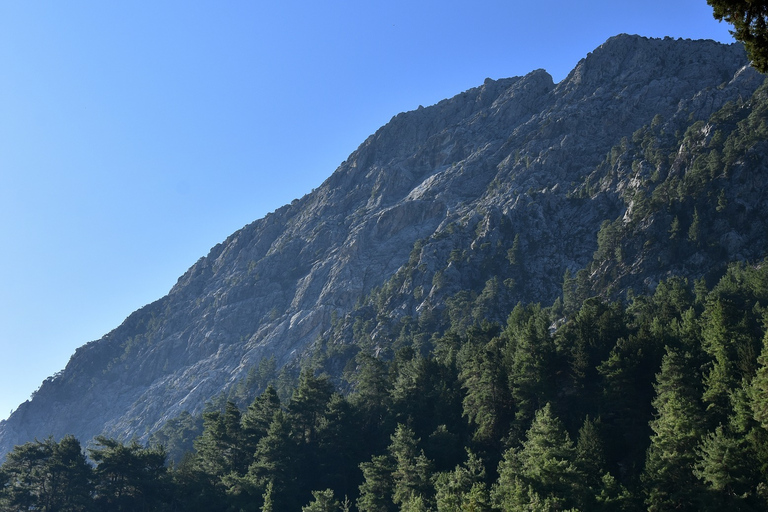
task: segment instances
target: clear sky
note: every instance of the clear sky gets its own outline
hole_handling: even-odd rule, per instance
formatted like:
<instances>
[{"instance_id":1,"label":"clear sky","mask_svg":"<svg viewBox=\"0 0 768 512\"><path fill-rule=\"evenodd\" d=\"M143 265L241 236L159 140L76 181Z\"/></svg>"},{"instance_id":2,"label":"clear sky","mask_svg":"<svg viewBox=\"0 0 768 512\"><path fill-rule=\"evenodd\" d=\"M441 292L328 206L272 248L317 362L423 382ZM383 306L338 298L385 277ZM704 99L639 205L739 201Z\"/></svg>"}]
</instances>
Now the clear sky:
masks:
<instances>
[{"instance_id":1,"label":"clear sky","mask_svg":"<svg viewBox=\"0 0 768 512\"><path fill-rule=\"evenodd\" d=\"M705 0L539 1L495 0L239 1L33 2L11 0L0 3L0 356L0 419L5 418L50 375L62 369L76 348L113 330L134 310L165 295L187 268L232 232L317 187L368 136L397 113L432 104L493 78L516 76L544 67L558 82L592 49L618 33L732 41L727 25L715 22Z\"/></svg>"}]
</instances>

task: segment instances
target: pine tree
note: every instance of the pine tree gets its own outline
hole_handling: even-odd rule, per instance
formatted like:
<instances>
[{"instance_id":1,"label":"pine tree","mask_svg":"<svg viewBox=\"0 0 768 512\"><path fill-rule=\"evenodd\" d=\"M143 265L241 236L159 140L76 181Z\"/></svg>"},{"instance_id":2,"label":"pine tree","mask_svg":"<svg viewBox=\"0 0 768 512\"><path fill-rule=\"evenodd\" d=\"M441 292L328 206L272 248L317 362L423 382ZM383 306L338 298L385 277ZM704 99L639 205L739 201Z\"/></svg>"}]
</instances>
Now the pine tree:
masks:
<instances>
[{"instance_id":1,"label":"pine tree","mask_svg":"<svg viewBox=\"0 0 768 512\"><path fill-rule=\"evenodd\" d=\"M584 421L579 433L576 445L576 464L580 471L584 477L583 483L594 492L602 485L602 477L605 473L605 449L599 432L600 420L593 421L587 416Z\"/></svg>"},{"instance_id":2,"label":"pine tree","mask_svg":"<svg viewBox=\"0 0 768 512\"><path fill-rule=\"evenodd\" d=\"M49 487L52 495L58 495L46 510L44 506L42 510L65 512L83 511L88 509L92 502L92 485L91 480L93 472L85 457L79 441L69 434L53 445L52 453L48 463L48 474L51 481Z\"/></svg>"},{"instance_id":3,"label":"pine tree","mask_svg":"<svg viewBox=\"0 0 768 512\"><path fill-rule=\"evenodd\" d=\"M220 477L235 472L241 474L247 469L248 458L242 450L244 445L241 427L241 416L239 410L233 402L227 402L223 413L216 410L203 413L203 434L194 442L197 452L199 468L209 475Z\"/></svg>"},{"instance_id":4,"label":"pine tree","mask_svg":"<svg viewBox=\"0 0 768 512\"><path fill-rule=\"evenodd\" d=\"M127 445L113 439L97 435L95 447L88 450L90 457L96 464L95 472L96 484L96 504L98 509L116 511L127 511L158 508L166 499L166 480L167 471L165 466L166 454L162 448L145 448L134 441Z\"/></svg>"},{"instance_id":5,"label":"pine tree","mask_svg":"<svg viewBox=\"0 0 768 512\"><path fill-rule=\"evenodd\" d=\"M628 335L627 339L619 339L607 359L598 366L598 371L602 378L602 397L600 406L605 442L607 467L614 471L621 467L631 477L638 477L645 459L645 447L651 431L648 423L652 417L651 401L654 395L652 383L654 374L657 368L655 349L656 340L642 333Z\"/></svg>"},{"instance_id":6,"label":"pine tree","mask_svg":"<svg viewBox=\"0 0 768 512\"><path fill-rule=\"evenodd\" d=\"M371 355L361 351L355 358L357 371L346 376L353 388L353 392L349 396L349 401L353 406L361 420L361 434L366 445L370 447L373 454L385 449L387 443L387 435L395 427L391 416L391 404L390 385L387 364Z\"/></svg>"},{"instance_id":7,"label":"pine tree","mask_svg":"<svg viewBox=\"0 0 768 512\"><path fill-rule=\"evenodd\" d=\"M301 508L302 512L338 512L341 507L340 503L334 497L334 493L332 489L327 489L323 491L312 491L313 501L309 504Z\"/></svg>"},{"instance_id":8,"label":"pine tree","mask_svg":"<svg viewBox=\"0 0 768 512\"><path fill-rule=\"evenodd\" d=\"M242 416L241 420L242 424L244 449L248 452L252 453L256 445L261 437L265 436L276 412L280 410L281 404L275 388L270 384L263 393L257 396Z\"/></svg>"},{"instance_id":9,"label":"pine tree","mask_svg":"<svg viewBox=\"0 0 768 512\"><path fill-rule=\"evenodd\" d=\"M299 384L292 395L287 409L290 416L292 426L298 440L305 443L312 443L315 439L316 431L319 421L325 410L328 402L333 393L333 386L327 377L315 377L312 370L303 370L300 375Z\"/></svg>"},{"instance_id":10,"label":"pine tree","mask_svg":"<svg viewBox=\"0 0 768 512\"><path fill-rule=\"evenodd\" d=\"M392 473L394 469L395 462L391 456L387 455L374 455L370 461L359 464L363 474L363 481L359 488L359 496L356 502L359 512L393 512L395 507L392 501L393 483Z\"/></svg>"},{"instance_id":11,"label":"pine tree","mask_svg":"<svg viewBox=\"0 0 768 512\"><path fill-rule=\"evenodd\" d=\"M695 207L694 212L691 224L688 231L688 240L696 245L701 245L701 223L698 211Z\"/></svg>"},{"instance_id":12,"label":"pine tree","mask_svg":"<svg viewBox=\"0 0 768 512\"><path fill-rule=\"evenodd\" d=\"M747 440L740 436L735 436L728 433L726 428L721 425L715 431L703 437L697 452L699 457L694 469L695 476L704 482L711 491L706 503L707 510L751 510L749 495L757 478L755 471L757 464L749 449Z\"/></svg>"},{"instance_id":13,"label":"pine tree","mask_svg":"<svg viewBox=\"0 0 768 512\"><path fill-rule=\"evenodd\" d=\"M266 486L265 490L262 497L263 503L261 508L261 512L276 512L273 495L274 495L274 486L272 481L269 481Z\"/></svg>"},{"instance_id":14,"label":"pine tree","mask_svg":"<svg viewBox=\"0 0 768 512\"><path fill-rule=\"evenodd\" d=\"M438 512L458 512L469 510L480 512L490 511L490 499L488 490L484 482L485 478L485 470L481 459L467 449L467 460L462 464L457 466L453 471L440 473L435 477L435 499Z\"/></svg>"},{"instance_id":15,"label":"pine tree","mask_svg":"<svg viewBox=\"0 0 768 512\"><path fill-rule=\"evenodd\" d=\"M351 406L343 395L336 393L330 398L325 412L318 425L317 432L317 442L313 448L316 452L317 468L313 479L315 488L332 487L340 494L350 494L355 491L359 474L358 461L367 455L365 444Z\"/></svg>"},{"instance_id":16,"label":"pine tree","mask_svg":"<svg viewBox=\"0 0 768 512\"><path fill-rule=\"evenodd\" d=\"M653 402L657 415L650 425L653 433L647 455L643 478L647 493L646 503L650 512L665 510L698 510L697 499L700 494L700 487L692 472L696 457L696 449L702 434L702 413L695 384L695 378L691 373L688 357L668 347L655 387L657 395Z\"/></svg>"},{"instance_id":17,"label":"pine tree","mask_svg":"<svg viewBox=\"0 0 768 512\"><path fill-rule=\"evenodd\" d=\"M297 464L297 445L291 434L291 427L288 416L279 410L275 415L267 433L258 443L253 459L253 463L249 467L246 478L253 488L258 489L269 490L270 499L276 510L297 509L300 504L295 501L301 497L297 495L296 483L300 470Z\"/></svg>"},{"instance_id":18,"label":"pine tree","mask_svg":"<svg viewBox=\"0 0 768 512\"><path fill-rule=\"evenodd\" d=\"M47 512L78 512L88 510L92 502L91 469L83 455L79 441L71 436L66 436L58 443L51 438L41 441L30 442L16 447L7 455L5 461L0 468L0 509L9 511L36 510Z\"/></svg>"},{"instance_id":19,"label":"pine tree","mask_svg":"<svg viewBox=\"0 0 768 512\"><path fill-rule=\"evenodd\" d=\"M551 393L551 377L554 373L553 363L555 348L549 332L549 319L547 314L539 305L524 307L517 305L510 315L504 334L508 340L504 361L510 392L516 406L513 437L521 435L529 425L537 409L543 407Z\"/></svg>"},{"instance_id":20,"label":"pine tree","mask_svg":"<svg viewBox=\"0 0 768 512\"><path fill-rule=\"evenodd\" d=\"M430 492L431 463L426 457L423 451L417 448L419 440L415 439L412 430L399 423L392 437L389 451L394 463L394 469L392 473L393 488L392 495L392 501L398 505L403 505L413 498L418 497L425 499Z\"/></svg>"},{"instance_id":21,"label":"pine tree","mask_svg":"<svg viewBox=\"0 0 768 512\"><path fill-rule=\"evenodd\" d=\"M768 72L768 17L765 1L756 1L710 0L706 1L713 9L713 16L720 21L725 21L733 26L732 35L744 44L754 67L762 73Z\"/></svg>"},{"instance_id":22,"label":"pine tree","mask_svg":"<svg viewBox=\"0 0 768 512\"><path fill-rule=\"evenodd\" d=\"M507 379L502 366L501 356L496 344L492 342L485 347L478 348L468 361L463 364L459 377L466 392L463 402L463 413L473 428L473 439L478 443L489 446L501 439L508 427L512 411L512 402L508 388Z\"/></svg>"},{"instance_id":23,"label":"pine tree","mask_svg":"<svg viewBox=\"0 0 768 512\"><path fill-rule=\"evenodd\" d=\"M763 346L758 361L759 366L755 376L751 381L750 398L750 403L754 418L761 425L763 429L768 430L768 332L766 332L763 341Z\"/></svg>"},{"instance_id":24,"label":"pine tree","mask_svg":"<svg viewBox=\"0 0 768 512\"><path fill-rule=\"evenodd\" d=\"M499 466L499 478L492 491L494 505L504 510L527 510L543 502L558 509L562 509L577 505L583 493L583 476L576 465L576 450L568 434L559 419L553 414L551 406L548 402L543 408L536 412L533 422L527 433L521 449L512 448L506 452Z\"/></svg>"}]
</instances>

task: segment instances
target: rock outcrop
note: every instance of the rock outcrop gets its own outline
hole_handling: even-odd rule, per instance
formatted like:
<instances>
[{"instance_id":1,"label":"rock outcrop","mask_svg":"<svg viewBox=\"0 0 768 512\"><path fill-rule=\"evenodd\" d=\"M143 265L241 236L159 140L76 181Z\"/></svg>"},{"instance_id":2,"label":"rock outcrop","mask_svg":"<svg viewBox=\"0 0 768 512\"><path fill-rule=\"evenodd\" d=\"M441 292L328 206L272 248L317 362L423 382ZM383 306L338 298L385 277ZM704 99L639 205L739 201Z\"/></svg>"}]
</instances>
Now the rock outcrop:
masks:
<instances>
[{"instance_id":1,"label":"rock outcrop","mask_svg":"<svg viewBox=\"0 0 768 512\"><path fill-rule=\"evenodd\" d=\"M332 319L344 318L384 288L391 291L382 309L392 319L441 313L447 299L463 288L483 292L491 275L502 277L503 304L525 301L552 302L561 292L564 271L585 268L593 259L602 222L623 216L628 208L621 195L627 183L616 180L598 193L574 195L621 141L653 123L668 133L684 130L697 120L705 120L728 102L752 96L763 78L748 66L743 48L709 41L659 40L623 35L612 38L589 55L558 85L541 69L522 77L493 80L430 107L400 114L368 138L317 190L240 229L183 274L167 296L133 313L111 333L78 349L62 372L44 382L34 396L0 424L0 454L27 440L71 433L84 441L102 432L124 438L147 436L184 410L199 414L206 401L231 388L265 357L274 357L278 367L296 362L318 338L332 336ZM651 282L664 272L650 268L632 284Z\"/></svg>"}]
</instances>

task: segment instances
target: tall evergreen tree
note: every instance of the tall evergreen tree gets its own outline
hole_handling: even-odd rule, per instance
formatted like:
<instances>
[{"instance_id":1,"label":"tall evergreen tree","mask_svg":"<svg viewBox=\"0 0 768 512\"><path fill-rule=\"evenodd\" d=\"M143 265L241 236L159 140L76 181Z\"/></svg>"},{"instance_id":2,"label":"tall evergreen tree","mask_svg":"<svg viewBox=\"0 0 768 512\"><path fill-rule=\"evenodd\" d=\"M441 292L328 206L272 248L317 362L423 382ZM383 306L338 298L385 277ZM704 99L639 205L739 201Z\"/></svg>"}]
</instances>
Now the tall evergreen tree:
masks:
<instances>
[{"instance_id":1,"label":"tall evergreen tree","mask_svg":"<svg viewBox=\"0 0 768 512\"><path fill-rule=\"evenodd\" d=\"M92 501L91 470L82 452L80 444L73 436L66 436L59 443L50 438L43 441L36 441L15 447L7 456L5 461L0 468L0 509L11 512L18 511L35 510L45 512L79 512L88 510Z\"/></svg>"},{"instance_id":2,"label":"tall evergreen tree","mask_svg":"<svg viewBox=\"0 0 768 512\"><path fill-rule=\"evenodd\" d=\"M702 330L703 346L711 358L711 367L705 378L705 389L703 397L707 405L708 414L714 424L725 423L730 413L730 394L740 380L737 375L737 369L735 363L735 338L741 335L732 328L733 313L723 301L716 299L707 305L704 315L705 320Z\"/></svg>"},{"instance_id":3,"label":"tall evergreen tree","mask_svg":"<svg viewBox=\"0 0 768 512\"><path fill-rule=\"evenodd\" d=\"M516 413L513 437L521 436L533 420L536 410L544 406L552 393L552 376L556 374L554 364L555 347L549 332L550 323L547 313L538 305L524 307L518 304L509 317L504 336L508 339L504 357L504 363L510 389L516 408Z\"/></svg>"},{"instance_id":4,"label":"tall evergreen tree","mask_svg":"<svg viewBox=\"0 0 768 512\"><path fill-rule=\"evenodd\" d=\"M313 499L311 503L301 508L302 512L339 512L341 505L334 497L333 489L327 489L323 491L312 491Z\"/></svg>"},{"instance_id":5,"label":"tall evergreen tree","mask_svg":"<svg viewBox=\"0 0 768 512\"><path fill-rule=\"evenodd\" d=\"M124 511L150 510L159 507L168 501L167 488L166 454L162 448L146 448L134 441L127 445L113 439L97 436L95 447L89 449L90 458L96 463L95 475L96 479L96 504L99 509L119 512Z\"/></svg>"},{"instance_id":6,"label":"tall evergreen tree","mask_svg":"<svg viewBox=\"0 0 768 512\"><path fill-rule=\"evenodd\" d=\"M389 451L395 464L392 474L393 485L392 500L396 505L402 505L408 502L413 498L419 497L425 502L431 491L430 479L431 473L431 463L426 457L423 451L416 447L419 441L415 439L413 431L399 423L392 437Z\"/></svg>"},{"instance_id":7,"label":"tall evergreen tree","mask_svg":"<svg viewBox=\"0 0 768 512\"><path fill-rule=\"evenodd\" d=\"M316 377L311 370L306 369L301 372L298 385L294 391L287 407L291 425L298 440L305 443L310 443L315 440L316 432L319 422L325 411L327 404L333 393L333 385L327 377Z\"/></svg>"},{"instance_id":8,"label":"tall evergreen tree","mask_svg":"<svg viewBox=\"0 0 768 512\"><path fill-rule=\"evenodd\" d=\"M758 359L759 366L755 376L751 381L750 398L750 403L754 418L761 425L763 429L768 430L768 332L765 333L762 349Z\"/></svg>"},{"instance_id":9,"label":"tall evergreen tree","mask_svg":"<svg viewBox=\"0 0 768 512\"><path fill-rule=\"evenodd\" d=\"M495 505L504 510L528 510L543 501L555 509L564 509L578 505L583 492L583 477L576 464L576 450L561 421L553 414L551 406L548 402L543 408L536 412L533 422L520 449L514 448L508 450L499 466L499 478L493 489L492 494Z\"/></svg>"},{"instance_id":10,"label":"tall evergreen tree","mask_svg":"<svg viewBox=\"0 0 768 512\"><path fill-rule=\"evenodd\" d=\"M275 510L296 510L301 505L303 496L299 495L296 483L302 470L298 465L298 449L295 439L292 435L292 430L289 417L280 410L274 416L266 436L259 440L252 463L245 478L251 487L245 489L252 495L259 494L259 490L268 491L271 503Z\"/></svg>"},{"instance_id":11,"label":"tall evergreen tree","mask_svg":"<svg viewBox=\"0 0 768 512\"><path fill-rule=\"evenodd\" d=\"M733 0L706 0L713 9L714 17L721 21L725 21L733 26L732 34L738 40L744 43L754 67L762 73L768 72L768 5L765 1Z\"/></svg>"},{"instance_id":12,"label":"tall evergreen tree","mask_svg":"<svg viewBox=\"0 0 768 512\"><path fill-rule=\"evenodd\" d=\"M312 487L317 488L332 487L340 495L353 495L358 484L359 472L358 461L368 455L358 423L351 406L343 395L335 393L329 401L324 415L320 420L317 430L317 443L313 448L316 452L317 467L314 475Z\"/></svg>"},{"instance_id":13,"label":"tall evergreen tree","mask_svg":"<svg viewBox=\"0 0 768 512\"><path fill-rule=\"evenodd\" d=\"M461 512L467 510L482 512L491 511L489 492L485 484L485 471L482 460L467 449L467 460L452 471L437 474L435 480L435 501L438 512Z\"/></svg>"},{"instance_id":14,"label":"tall evergreen tree","mask_svg":"<svg viewBox=\"0 0 768 512\"><path fill-rule=\"evenodd\" d=\"M281 406L279 398L276 389L270 383L261 395L256 397L243 414L241 419L243 439L243 450L248 454L252 455L259 440L266 435L275 414L280 410Z\"/></svg>"},{"instance_id":15,"label":"tall evergreen tree","mask_svg":"<svg viewBox=\"0 0 768 512\"><path fill-rule=\"evenodd\" d=\"M244 452L244 442L241 421L241 413L235 404L231 402L226 402L224 412L216 410L203 413L203 433L195 442L198 462L200 469L209 475L222 476L231 473L244 474L251 455Z\"/></svg>"},{"instance_id":16,"label":"tall evergreen tree","mask_svg":"<svg viewBox=\"0 0 768 512\"><path fill-rule=\"evenodd\" d=\"M692 471L696 458L696 449L702 434L703 426L702 413L694 378L686 355L668 347L655 387L657 395L653 402L657 415L650 425L653 433L647 455L643 478L648 494L646 501L649 511L676 510L698 510L699 506L698 500L701 488Z\"/></svg>"},{"instance_id":17,"label":"tall evergreen tree","mask_svg":"<svg viewBox=\"0 0 768 512\"><path fill-rule=\"evenodd\" d=\"M755 510L756 500L754 494L754 483L756 479L756 461L750 451L747 440L743 437L730 434L721 424L715 430L703 438L697 451L699 457L694 468L694 475L702 480L710 491L701 508L712 511L721 510Z\"/></svg>"},{"instance_id":18,"label":"tall evergreen tree","mask_svg":"<svg viewBox=\"0 0 768 512\"><path fill-rule=\"evenodd\" d=\"M482 445L489 447L498 442L508 429L513 410L512 402L497 340L495 340L482 347L478 347L470 358L464 363L459 377L466 392L463 401L463 413L473 428L473 439Z\"/></svg>"},{"instance_id":19,"label":"tall evergreen tree","mask_svg":"<svg viewBox=\"0 0 768 512\"><path fill-rule=\"evenodd\" d=\"M397 509L392 501L393 483L392 473L396 464L390 454L384 455L374 455L370 461L359 464L363 474L363 481L359 487L359 496L356 502L359 512L393 512Z\"/></svg>"}]
</instances>

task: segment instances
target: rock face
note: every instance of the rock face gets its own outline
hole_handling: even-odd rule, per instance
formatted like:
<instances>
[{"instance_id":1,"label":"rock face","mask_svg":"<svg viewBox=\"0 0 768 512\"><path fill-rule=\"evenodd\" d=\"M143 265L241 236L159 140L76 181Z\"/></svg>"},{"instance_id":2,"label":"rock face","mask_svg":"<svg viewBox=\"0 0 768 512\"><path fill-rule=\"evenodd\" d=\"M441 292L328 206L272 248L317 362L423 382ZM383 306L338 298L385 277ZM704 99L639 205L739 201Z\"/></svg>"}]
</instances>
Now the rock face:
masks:
<instances>
[{"instance_id":1,"label":"rock face","mask_svg":"<svg viewBox=\"0 0 768 512\"><path fill-rule=\"evenodd\" d=\"M31 400L21 405L0 427L0 455L26 440L71 433L84 440L103 432L124 438L145 437L184 410L199 414L206 401L231 388L264 358L274 356L278 368L296 361L320 338L333 339L332 319L349 318L377 293L389 320L423 315L439 317L447 299L463 289L486 290L491 275L503 277L503 285L496 283L505 305L521 301L552 302L561 292L564 271L582 269L592 262L602 221L624 216L628 207L621 194L630 180L615 180L595 194L575 195L616 146L641 128L655 123L671 134L708 117L728 102L751 97L763 78L749 67L742 47L706 41L656 40L621 34L590 53L559 85L542 69L521 77L490 81L433 106L400 114L367 139L318 189L239 230L191 267L164 298L131 314L124 323L103 338L78 348L64 371L45 381ZM632 285L664 277L663 270L648 268Z\"/></svg>"}]
</instances>

